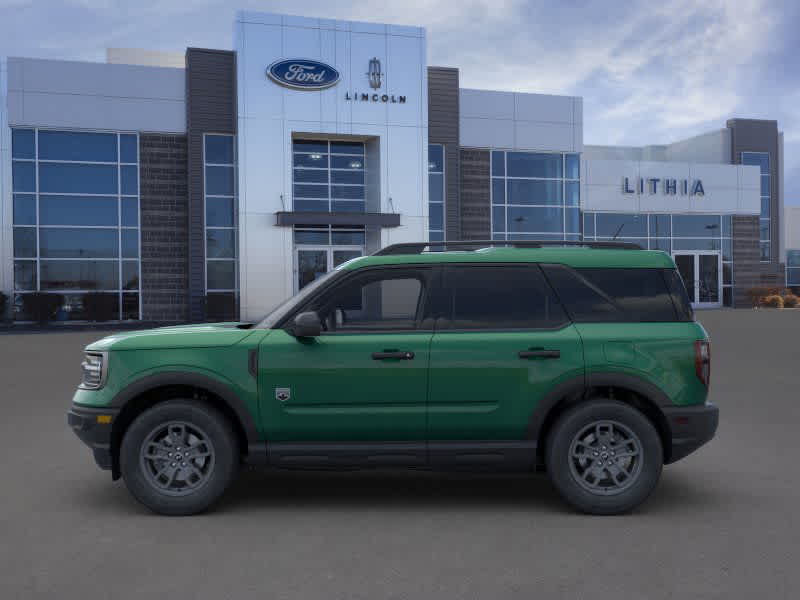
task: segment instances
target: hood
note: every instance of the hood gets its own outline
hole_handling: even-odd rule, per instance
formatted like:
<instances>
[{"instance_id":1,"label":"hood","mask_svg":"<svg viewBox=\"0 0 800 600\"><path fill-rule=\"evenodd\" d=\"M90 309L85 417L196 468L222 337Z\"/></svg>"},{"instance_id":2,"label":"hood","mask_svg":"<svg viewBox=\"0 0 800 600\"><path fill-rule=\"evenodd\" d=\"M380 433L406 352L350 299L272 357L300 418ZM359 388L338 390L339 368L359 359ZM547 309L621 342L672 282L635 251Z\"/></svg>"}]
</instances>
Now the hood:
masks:
<instances>
[{"instance_id":1,"label":"hood","mask_svg":"<svg viewBox=\"0 0 800 600\"><path fill-rule=\"evenodd\" d=\"M103 338L87 346L87 350L96 351L191 348L214 347L221 347L234 345L250 335L255 331L251 323L230 322L205 324L172 326L146 330L122 332Z\"/></svg>"}]
</instances>

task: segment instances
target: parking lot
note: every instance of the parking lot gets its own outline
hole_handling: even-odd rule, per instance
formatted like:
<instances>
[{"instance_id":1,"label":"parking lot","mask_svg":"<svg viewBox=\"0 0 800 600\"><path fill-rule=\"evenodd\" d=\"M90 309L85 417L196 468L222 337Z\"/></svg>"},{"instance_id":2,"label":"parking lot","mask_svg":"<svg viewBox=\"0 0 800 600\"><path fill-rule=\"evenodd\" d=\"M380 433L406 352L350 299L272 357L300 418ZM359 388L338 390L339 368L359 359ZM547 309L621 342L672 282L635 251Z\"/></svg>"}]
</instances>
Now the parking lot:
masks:
<instances>
[{"instance_id":1,"label":"parking lot","mask_svg":"<svg viewBox=\"0 0 800 600\"><path fill-rule=\"evenodd\" d=\"M718 438L690 458L666 468L655 494L638 512L624 517L590 517L572 513L556 496L545 476L455 475L382 471L345 473L246 471L215 512L198 517L168 518L151 515L131 498L121 481L112 484L108 473L97 470L89 452L66 426L65 413L78 378L81 347L104 334L96 331L0 334L0 450L0 533L0 598L301 598L305 599L452 598L798 598L800 590L797 574L800 543L800 310L699 312L713 342L712 397L722 408Z\"/></svg>"}]
</instances>

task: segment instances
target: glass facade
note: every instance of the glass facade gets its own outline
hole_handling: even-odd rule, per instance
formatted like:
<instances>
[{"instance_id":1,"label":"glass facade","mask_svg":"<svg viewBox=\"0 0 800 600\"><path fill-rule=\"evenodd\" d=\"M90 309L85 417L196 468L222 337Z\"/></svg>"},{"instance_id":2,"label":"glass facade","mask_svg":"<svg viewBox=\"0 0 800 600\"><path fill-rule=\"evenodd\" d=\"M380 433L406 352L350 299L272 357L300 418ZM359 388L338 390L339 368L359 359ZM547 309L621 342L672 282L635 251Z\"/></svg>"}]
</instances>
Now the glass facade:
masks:
<instances>
[{"instance_id":1,"label":"glass facade","mask_svg":"<svg viewBox=\"0 0 800 600\"><path fill-rule=\"evenodd\" d=\"M800 287L800 250L795 249L787 250L786 269L786 277L787 287Z\"/></svg>"},{"instance_id":2,"label":"glass facade","mask_svg":"<svg viewBox=\"0 0 800 600\"><path fill-rule=\"evenodd\" d=\"M93 318L87 303L97 306L100 295L109 319L140 319L140 293L139 170L137 134L26 129L13 129L12 134L13 244L14 264L14 318L25 320L25 294L38 291L57 293L63 300L55 316L55 320L83 320Z\"/></svg>"},{"instance_id":3,"label":"glass facade","mask_svg":"<svg viewBox=\"0 0 800 600\"><path fill-rule=\"evenodd\" d=\"M444 212L445 188L444 163L444 146L440 144L430 144L428 148L429 194L429 241L444 241L445 237Z\"/></svg>"},{"instance_id":4,"label":"glass facade","mask_svg":"<svg viewBox=\"0 0 800 600\"><path fill-rule=\"evenodd\" d=\"M728 215L700 214L645 214L585 212L583 216L583 239L604 241L617 240L635 243L646 249L656 249L671 253L699 251L711 251L720 253L722 268L722 287L723 305L730 306L732 302L732 286L734 281L732 247L732 217Z\"/></svg>"},{"instance_id":5,"label":"glass facade","mask_svg":"<svg viewBox=\"0 0 800 600\"><path fill-rule=\"evenodd\" d=\"M226 134L204 134L205 226L206 254L206 290L210 312L228 315L233 313L238 291L237 244L237 231L238 223L237 214L236 149L235 136Z\"/></svg>"},{"instance_id":6,"label":"glass facade","mask_svg":"<svg viewBox=\"0 0 800 600\"><path fill-rule=\"evenodd\" d=\"M294 139L293 144L293 207L295 211L352 212L365 212L365 146L363 142L315 140L304 140Z\"/></svg>"},{"instance_id":7,"label":"glass facade","mask_svg":"<svg viewBox=\"0 0 800 600\"><path fill-rule=\"evenodd\" d=\"M760 228L760 258L762 262L769 262L771 259L771 245L770 224L771 210L770 206L771 194L770 167L770 154L766 152L741 152L741 164L746 165L759 166L761 174L761 199Z\"/></svg>"},{"instance_id":8,"label":"glass facade","mask_svg":"<svg viewBox=\"0 0 800 600\"><path fill-rule=\"evenodd\" d=\"M350 259L363 255L366 242L366 234L363 226L311 226L297 225L293 232L295 251L295 291L298 291L319 277Z\"/></svg>"},{"instance_id":9,"label":"glass facade","mask_svg":"<svg viewBox=\"0 0 800 600\"><path fill-rule=\"evenodd\" d=\"M492 238L498 240L576 240L580 239L580 160L578 154L520 152L495 150L491 152L491 202L492 206L491 223Z\"/></svg>"}]
</instances>

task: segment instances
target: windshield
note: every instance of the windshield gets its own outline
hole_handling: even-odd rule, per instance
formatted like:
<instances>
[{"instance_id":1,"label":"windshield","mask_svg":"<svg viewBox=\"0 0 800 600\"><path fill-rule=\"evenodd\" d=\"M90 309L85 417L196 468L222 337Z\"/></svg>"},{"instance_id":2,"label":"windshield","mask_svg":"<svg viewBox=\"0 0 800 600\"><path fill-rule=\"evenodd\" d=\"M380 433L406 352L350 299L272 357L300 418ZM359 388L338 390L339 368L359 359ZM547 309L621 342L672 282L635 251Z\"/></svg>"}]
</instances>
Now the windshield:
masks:
<instances>
[{"instance_id":1,"label":"windshield","mask_svg":"<svg viewBox=\"0 0 800 600\"><path fill-rule=\"evenodd\" d=\"M268 329L274 327L284 316L290 312L297 306L302 303L316 290L327 282L336 274L339 269L338 268L321 276L306 286L296 294L292 296L280 304L271 312L259 322L257 328L262 329Z\"/></svg>"}]
</instances>

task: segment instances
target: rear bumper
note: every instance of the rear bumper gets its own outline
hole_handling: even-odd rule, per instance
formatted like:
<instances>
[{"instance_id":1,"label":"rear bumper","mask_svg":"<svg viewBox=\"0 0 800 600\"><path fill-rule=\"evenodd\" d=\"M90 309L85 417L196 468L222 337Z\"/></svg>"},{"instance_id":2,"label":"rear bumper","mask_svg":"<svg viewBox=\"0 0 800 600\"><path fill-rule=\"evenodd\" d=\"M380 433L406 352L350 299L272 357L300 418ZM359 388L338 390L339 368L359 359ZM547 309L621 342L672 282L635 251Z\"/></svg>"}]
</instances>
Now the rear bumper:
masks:
<instances>
[{"instance_id":1,"label":"rear bumper","mask_svg":"<svg viewBox=\"0 0 800 600\"><path fill-rule=\"evenodd\" d=\"M73 404L67 414L67 423L75 433L93 452L95 461L100 468L106 470L112 469L111 441L111 432L113 424L120 410L105 408L91 408ZM111 420L107 423L98 422L98 416L110 416Z\"/></svg>"},{"instance_id":2,"label":"rear bumper","mask_svg":"<svg viewBox=\"0 0 800 600\"><path fill-rule=\"evenodd\" d=\"M719 419L719 410L717 406L711 403L697 406L673 407L665 407L663 411L672 432L672 449L667 463L672 463L685 457L699 448L713 438L717 430Z\"/></svg>"}]
</instances>

